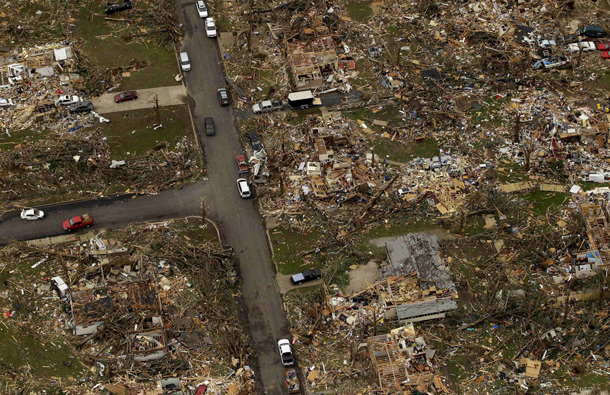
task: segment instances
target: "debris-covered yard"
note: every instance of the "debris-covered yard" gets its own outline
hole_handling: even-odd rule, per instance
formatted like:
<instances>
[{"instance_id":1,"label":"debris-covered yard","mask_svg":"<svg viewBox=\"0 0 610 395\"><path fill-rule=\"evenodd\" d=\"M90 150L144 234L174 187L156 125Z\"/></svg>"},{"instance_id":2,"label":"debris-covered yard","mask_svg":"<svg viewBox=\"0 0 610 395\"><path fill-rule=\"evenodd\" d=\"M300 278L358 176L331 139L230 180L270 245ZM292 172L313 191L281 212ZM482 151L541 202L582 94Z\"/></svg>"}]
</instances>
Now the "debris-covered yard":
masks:
<instances>
[{"instance_id":1,"label":"debris-covered yard","mask_svg":"<svg viewBox=\"0 0 610 395\"><path fill-rule=\"evenodd\" d=\"M235 102L247 115L252 101L290 99L289 92L311 90L316 100L305 110L290 108L281 111L246 117L239 126L249 154L253 181L269 234L279 279L312 268L322 268L324 284L286 290L285 301L304 384L309 390L336 393L507 393L526 391L567 393L581 389L608 390L610 355L607 286L609 229L608 112L607 33L610 10L608 2L453 2L419 1L404 3L342 1L331 3L243 4L237 13L225 12L231 20L219 40L227 74L249 99ZM439 237L432 262L451 278L456 287L429 283L432 271L405 266L394 270L393 245L422 247L413 238Z\"/></svg>"},{"instance_id":2,"label":"debris-covered yard","mask_svg":"<svg viewBox=\"0 0 610 395\"><path fill-rule=\"evenodd\" d=\"M202 163L193 134L187 105L160 107L152 103L144 110L99 114L91 103L98 94L132 89L159 88L180 83L173 43L181 37L171 8L147 7L143 0L136 9L116 14L105 14L103 3L91 1L41 4L33 1L19 1L12 4L20 13L3 10L0 19L7 41L2 41L0 81L0 161L4 170L0 180L3 192L0 198L0 207L4 209L88 198L122 192L150 193L191 182L202 174ZM151 23L155 23L156 29L150 29ZM174 4L166 0L166 6Z\"/></svg>"},{"instance_id":3,"label":"debris-covered yard","mask_svg":"<svg viewBox=\"0 0 610 395\"><path fill-rule=\"evenodd\" d=\"M0 250L1 261L2 355L2 393L27 393L45 390L49 393L83 393L105 389L111 393L151 393L160 389L164 379L178 376L187 392L206 382L209 394L251 389L253 374L247 363L250 353L249 341L239 322L239 281L232 254L218 242L215 226L197 217L181 220L129 227L125 229L92 232L75 237L60 237L45 243L33 242L7 245Z\"/></svg>"}]
</instances>

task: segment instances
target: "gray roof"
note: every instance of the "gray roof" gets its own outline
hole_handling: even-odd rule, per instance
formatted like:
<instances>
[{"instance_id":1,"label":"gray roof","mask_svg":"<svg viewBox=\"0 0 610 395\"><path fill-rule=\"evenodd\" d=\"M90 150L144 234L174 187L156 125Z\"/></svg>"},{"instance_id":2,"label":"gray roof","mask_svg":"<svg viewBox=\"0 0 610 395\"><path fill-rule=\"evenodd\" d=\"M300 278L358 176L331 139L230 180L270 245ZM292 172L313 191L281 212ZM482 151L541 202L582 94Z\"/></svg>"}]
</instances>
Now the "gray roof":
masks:
<instances>
[{"instance_id":1,"label":"gray roof","mask_svg":"<svg viewBox=\"0 0 610 395\"><path fill-rule=\"evenodd\" d=\"M440 290L447 290L456 291L455 285L451 279L449 268L445 264L440 254L438 240L435 234L421 233L413 233L398 237L386 243L390 264L381 269L383 278L391 276L399 276L416 272L418 277L422 282L422 287L427 288L434 286Z\"/></svg>"},{"instance_id":2,"label":"gray roof","mask_svg":"<svg viewBox=\"0 0 610 395\"><path fill-rule=\"evenodd\" d=\"M399 320L409 320L407 319L433 314L437 314L456 309L458 307L454 299L437 299L433 300L413 303L399 306L396 307L397 316Z\"/></svg>"}]
</instances>

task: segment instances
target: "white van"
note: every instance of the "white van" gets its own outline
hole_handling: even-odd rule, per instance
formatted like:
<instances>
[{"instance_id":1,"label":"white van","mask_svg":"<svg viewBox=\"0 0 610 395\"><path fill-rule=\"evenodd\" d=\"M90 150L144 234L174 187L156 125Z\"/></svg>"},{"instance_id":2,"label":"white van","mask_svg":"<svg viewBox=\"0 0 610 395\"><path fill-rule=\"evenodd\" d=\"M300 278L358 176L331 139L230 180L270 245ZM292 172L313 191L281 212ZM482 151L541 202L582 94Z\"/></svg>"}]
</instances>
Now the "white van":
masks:
<instances>
[{"instance_id":1,"label":"white van","mask_svg":"<svg viewBox=\"0 0 610 395\"><path fill-rule=\"evenodd\" d=\"M191 68L190 61L187 53L185 52L181 52L180 55L180 61L181 69L184 71L189 71Z\"/></svg>"}]
</instances>

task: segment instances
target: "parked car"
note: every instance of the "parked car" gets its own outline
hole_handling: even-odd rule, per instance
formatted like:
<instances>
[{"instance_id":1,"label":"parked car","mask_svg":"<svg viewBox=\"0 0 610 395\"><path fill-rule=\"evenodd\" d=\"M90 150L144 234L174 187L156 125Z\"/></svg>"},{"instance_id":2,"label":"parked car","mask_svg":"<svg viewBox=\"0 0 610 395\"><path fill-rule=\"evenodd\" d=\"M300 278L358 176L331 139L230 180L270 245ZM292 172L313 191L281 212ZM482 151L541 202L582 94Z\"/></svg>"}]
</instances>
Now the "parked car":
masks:
<instances>
[{"instance_id":1,"label":"parked car","mask_svg":"<svg viewBox=\"0 0 610 395\"><path fill-rule=\"evenodd\" d=\"M546 69L557 68L568 64L569 62L567 57L560 55L555 55L557 56L552 56L548 58L543 59L535 63L533 67L535 69Z\"/></svg>"},{"instance_id":2,"label":"parked car","mask_svg":"<svg viewBox=\"0 0 610 395\"><path fill-rule=\"evenodd\" d=\"M138 99L138 95L137 91L126 91L114 96L114 101L117 103Z\"/></svg>"},{"instance_id":3,"label":"parked car","mask_svg":"<svg viewBox=\"0 0 610 395\"><path fill-rule=\"evenodd\" d=\"M230 104L230 98L228 92L225 88L221 88L217 90L217 91L219 102L221 105L226 106Z\"/></svg>"},{"instance_id":4,"label":"parked car","mask_svg":"<svg viewBox=\"0 0 610 395\"><path fill-rule=\"evenodd\" d=\"M283 102L281 101L263 101L252 106L252 111L256 114L275 111L280 110L283 106Z\"/></svg>"},{"instance_id":5,"label":"parked car","mask_svg":"<svg viewBox=\"0 0 610 395\"><path fill-rule=\"evenodd\" d=\"M74 95L60 95L55 101L55 105L58 106L68 106L76 104L82 102L82 98L78 96Z\"/></svg>"},{"instance_id":6,"label":"parked car","mask_svg":"<svg viewBox=\"0 0 610 395\"><path fill-rule=\"evenodd\" d=\"M191 66L189 58L187 52L182 52L179 54L180 64L182 71L187 71L191 70Z\"/></svg>"},{"instance_id":7,"label":"parked car","mask_svg":"<svg viewBox=\"0 0 610 395\"><path fill-rule=\"evenodd\" d=\"M237 155L236 157L236 161L240 174L241 174L249 172L249 167L247 162L246 161L245 155Z\"/></svg>"},{"instance_id":8,"label":"parked car","mask_svg":"<svg viewBox=\"0 0 610 395\"><path fill-rule=\"evenodd\" d=\"M216 131L215 130L215 126L214 121L212 117L206 117L204 120L205 127L206 133L207 136L211 136L215 135Z\"/></svg>"},{"instance_id":9,"label":"parked car","mask_svg":"<svg viewBox=\"0 0 610 395\"><path fill-rule=\"evenodd\" d=\"M208 17L205 21L205 28L207 37L212 38L213 38L217 37L217 29L215 23L214 18Z\"/></svg>"},{"instance_id":10,"label":"parked car","mask_svg":"<svg viewBox=\"0 0 610 395\"><path fill-rule=\"evenodd\" d=\"M291 350L290 343L288 339L280 339L278 342L278 347L281 359L282 365L285 366L294 366L294 356Z\"/></svg>"},{"instance_id":11,"label":"parked car","mask_svg":"<svg viewBox=\"0 0 610 395\"><path fill-rule=\"evenodd\" d=\"M312 281L321 277L322 273L320 269L314 268L316 269L308 269L300 273L295 274L291 276L291 280L293 284L303 284L301 283Z\"/></svg>"},{"instance_id":12,"label":"parked car","mask_svg":"<svg viewBox=\"0 0 610 395\"><path fill-rule=\"evenodd\" d=\"M91 102L90 101L86 101L81 103L75 104L69 107L69 112L72 113L80 113L89 112L93 111L93 106Z\"/></svg>"},{"instance_id":13,"label":"parked car","mask_svg":"<svg viewBox=\"0 0 610 395\"><path fill-rule=\"evenodd\" d=\"M610 51L605 51L601 53L601 57L604 59L610 59Z\"/></svg>"},{"instance_id":14,"label":"parked car","mask_svg":"<svg viewBox=\"0 0 610 395\"><path fill-rule=\"evenodd\" d=\"M74 217L70 219L63 222L63 227L65 231L70 231L92 226L94 222L92 217L88 214L82 214L84 215Z\"/></svg>"},{"instance_id":15,"label":"parked car","mask_svg":"<svg viewBox=\"0 0 610 395\"><path fill-rule=\"evenodd\" d=\"M20 215L21 219L26 220L36 220L43 219L45 215L45 214L42 210L34 209L23 209Z\"/></svg>"},{"instance_id":16,"label":"parked car","mask_svg":"<svg viewBox=\"0 0 610 395\"><path fill-rule=\"evenodd\" d=\"M578 34L585 37L590 38L600 38L605 36L606 34L604 28L600 26L594 25L590 25L579 28Z\"/></svg>"},{"instance_id":17,"label":"parked car","mask_svg":"<svg viewBox=\"0 0 610 395\"><path fill-rule=\"evenodd\" d=\"M583 52L587 52L594 51L597 49L595 43L590 41L583 41L581 42L568 44L567 49L567 51L574 53L576 53L582 50Z\"/></svg>"},{"instance_id":18,"label":"parked car","mask_svg":"<svg viewBox=\"0 0 610 395\"><path fill-rule=\"evenodd\" d=\"M257 133L255 131L251 131L247 133L247 136L254 151L259 151L264 148L259 138Z\"/></svg>"},{"instance_id":19,"label":"parked car","mask_svg":"<svg viewBox=\"0 0 610 395\"><path fill-rule=\"evenodd\" d=\"M203 18L207 18L208 16L208 11L204 1L200 0L196 2L196 6L199 17Z\"/></svg>"},{"instance_id":20,"label":"parked car","mask_svg":"<svg viewBox=\"0 0 610 395\"><path fill-rule=\"evenodd\" d=\"M238 178L237 181L238 190L241 197L245 199L251 197L251 193L247 180L243 178Z\"/></svg>"}]
</instances>

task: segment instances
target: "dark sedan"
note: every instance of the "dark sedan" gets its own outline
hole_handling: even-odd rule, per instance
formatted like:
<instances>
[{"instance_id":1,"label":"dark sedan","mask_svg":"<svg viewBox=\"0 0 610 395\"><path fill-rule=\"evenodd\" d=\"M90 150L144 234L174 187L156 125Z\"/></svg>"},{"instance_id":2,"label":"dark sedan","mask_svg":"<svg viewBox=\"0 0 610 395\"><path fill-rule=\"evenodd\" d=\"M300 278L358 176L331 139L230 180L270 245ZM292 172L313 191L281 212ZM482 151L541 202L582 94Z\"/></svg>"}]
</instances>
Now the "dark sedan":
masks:
<instances>
[{"instance_id":1,"label":"dark sedan","mask_svg":"<svg viewBox=\"0 0 610 395\"><path fill-rule=\"evenodd\" d=\"M117 103L133 100L138 99L138 95L137 91L127 91L119 94L114 97L114 101Z\"/></svg>"}]
</instances>

